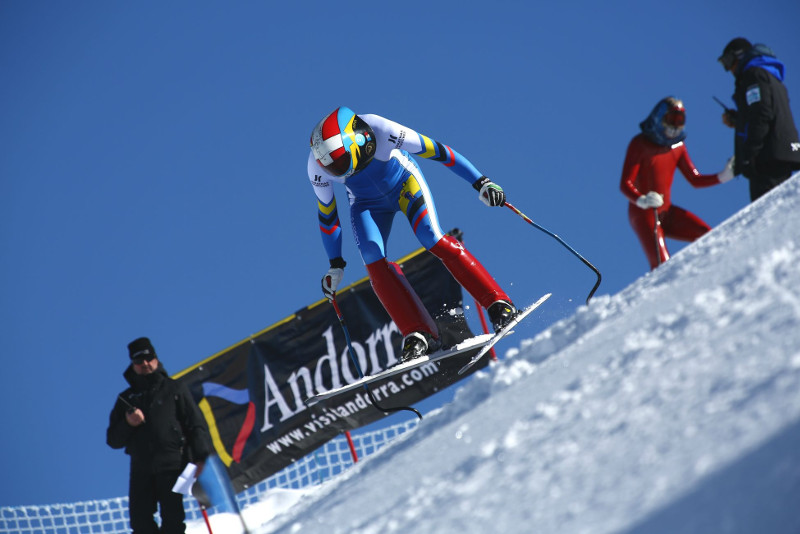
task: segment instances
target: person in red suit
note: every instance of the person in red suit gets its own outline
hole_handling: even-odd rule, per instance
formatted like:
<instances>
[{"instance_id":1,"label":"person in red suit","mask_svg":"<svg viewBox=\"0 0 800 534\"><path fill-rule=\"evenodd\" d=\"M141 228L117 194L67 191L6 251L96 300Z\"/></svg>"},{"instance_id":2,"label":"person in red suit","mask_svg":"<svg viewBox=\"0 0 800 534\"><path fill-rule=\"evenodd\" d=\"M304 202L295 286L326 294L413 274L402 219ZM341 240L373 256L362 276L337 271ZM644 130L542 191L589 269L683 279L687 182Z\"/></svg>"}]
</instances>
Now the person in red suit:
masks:
<instances>
[{"instance_id":1,"label":"person in red suit","mask_svg":"<svg viewBox=\"0 0 800 534\"><path fill-rule=\"evenodd\" d=\"M629 201L628 214L630 223L641 244L652 270L668 259L669 254L664 241L665 237L688 242L694 241L710 230L710 226L696 215L672 203L671 190L676 168L680 169L685 178L695 187L706 187L726 182L733 178L733 158L729 159L724 169L716 174L701 174L690 159L685 143L685 109L681 100L671 96L660 100L650 114L640 125L642 131L630 141L623 166L620 188Z\"/></svg>"}]
</instances>

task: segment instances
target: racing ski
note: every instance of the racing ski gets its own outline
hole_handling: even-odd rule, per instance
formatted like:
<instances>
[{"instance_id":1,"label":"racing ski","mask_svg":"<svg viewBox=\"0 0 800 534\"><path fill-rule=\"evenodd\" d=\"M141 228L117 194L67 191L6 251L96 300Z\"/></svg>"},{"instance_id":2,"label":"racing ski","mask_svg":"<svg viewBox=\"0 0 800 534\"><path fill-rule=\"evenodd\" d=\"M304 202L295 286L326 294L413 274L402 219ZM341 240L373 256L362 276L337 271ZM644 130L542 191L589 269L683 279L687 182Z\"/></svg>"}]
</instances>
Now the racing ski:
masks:
<instances>
[{"instance_id":1,"label":"racing ski","mask_svg":"<svg viewBox=\"0 0 800 534\"><path fill-rule=\"evenodd\" d=\"M507 335L513 332L513 328L526 317L536 309L549 298L553 294L549 293L539 298L536 302L523 310L498 332L492 336L488 342L484 344L480 351L463 367L458 372L459 375L464 374L482 358L493 346Z\"/></svg>"}]
</instances>

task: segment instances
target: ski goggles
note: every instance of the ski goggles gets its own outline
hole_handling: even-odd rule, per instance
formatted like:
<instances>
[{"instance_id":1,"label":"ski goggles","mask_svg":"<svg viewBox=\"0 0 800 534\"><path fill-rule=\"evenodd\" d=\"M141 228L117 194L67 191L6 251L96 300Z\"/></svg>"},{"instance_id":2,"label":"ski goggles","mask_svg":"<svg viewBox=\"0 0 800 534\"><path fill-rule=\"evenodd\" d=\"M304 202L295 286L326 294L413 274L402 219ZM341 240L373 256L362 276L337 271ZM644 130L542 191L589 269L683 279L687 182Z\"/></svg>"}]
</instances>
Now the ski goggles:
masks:
<instances>
[{"instance_id":1,"label":"ski goggles","mask_svg":"<svg viewBox=\"0 0 800 534\"><path fill-rule=\"evenodd\" d=\"M680 109L670 109L664 116L662 121L665 126L670 126L674 128L682 128L685 124L685 114L684 110Z\"/></svg>"}]
</instances>

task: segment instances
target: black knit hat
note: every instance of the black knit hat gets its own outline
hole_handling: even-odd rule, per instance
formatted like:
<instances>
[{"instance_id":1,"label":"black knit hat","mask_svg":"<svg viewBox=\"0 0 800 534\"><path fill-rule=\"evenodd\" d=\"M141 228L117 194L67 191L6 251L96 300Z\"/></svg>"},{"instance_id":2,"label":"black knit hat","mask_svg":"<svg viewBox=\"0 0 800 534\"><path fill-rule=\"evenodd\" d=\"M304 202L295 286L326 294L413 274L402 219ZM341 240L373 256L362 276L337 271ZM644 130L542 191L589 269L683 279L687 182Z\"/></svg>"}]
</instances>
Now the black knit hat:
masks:
<instances>
[{"instance_id":1,"label":"black knit hat","mask_svg":"<svg viewBox=\"0 0 800 534\"><path fill-rule=\"evenodd\" d=\"M131 360L140 358L149 360L157 356L154 348L150 341L147 337L141 337L136 339L128 344L129 356Z\"/></svg>"},{"instance_id":2,"label":"black knit hat","mask_svg":"<svg viewBox=\"0 0 800 534\"><path fill-rule=\"evenodd\" d=\"M750 50L753 46L749 40L741 37L737 37L729 42L725 47L722 54L717 60L728 70L735 59L740 59L744 53Z\"/></svg>"}]
</instances>

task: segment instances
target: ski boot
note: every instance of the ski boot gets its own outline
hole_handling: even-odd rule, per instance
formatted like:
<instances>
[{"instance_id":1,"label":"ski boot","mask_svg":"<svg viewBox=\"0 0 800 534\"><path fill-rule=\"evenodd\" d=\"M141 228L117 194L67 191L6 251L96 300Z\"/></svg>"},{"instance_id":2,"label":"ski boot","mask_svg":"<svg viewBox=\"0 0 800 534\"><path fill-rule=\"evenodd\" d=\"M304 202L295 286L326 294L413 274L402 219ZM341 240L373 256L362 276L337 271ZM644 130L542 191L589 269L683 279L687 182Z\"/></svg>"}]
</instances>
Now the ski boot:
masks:
<instances>
[{"instance_id":1,"label":"ski boot","mask_svg":"<svg viewBox=\"0 0 800 534\"><path fill-rule=\"evenodd\" d=\"M404 363L420 357L434 352L440 348L441 343L438 339L427 333L423 332L412 332L403 338L402 347L402 352L400 358L400 363Z\"/></svg>"},{"instance_id":2,"label":"ski boot","mask_svg":"<svg viewBox=\"0 0 800 534\"><path fill-rule=\"evenodd\" d=\"M518 312L515 306L510 302L502 300L498 300L488 307L487 312L496 334L499 331L515 318Z\"/></svg>"}]
</instances>

